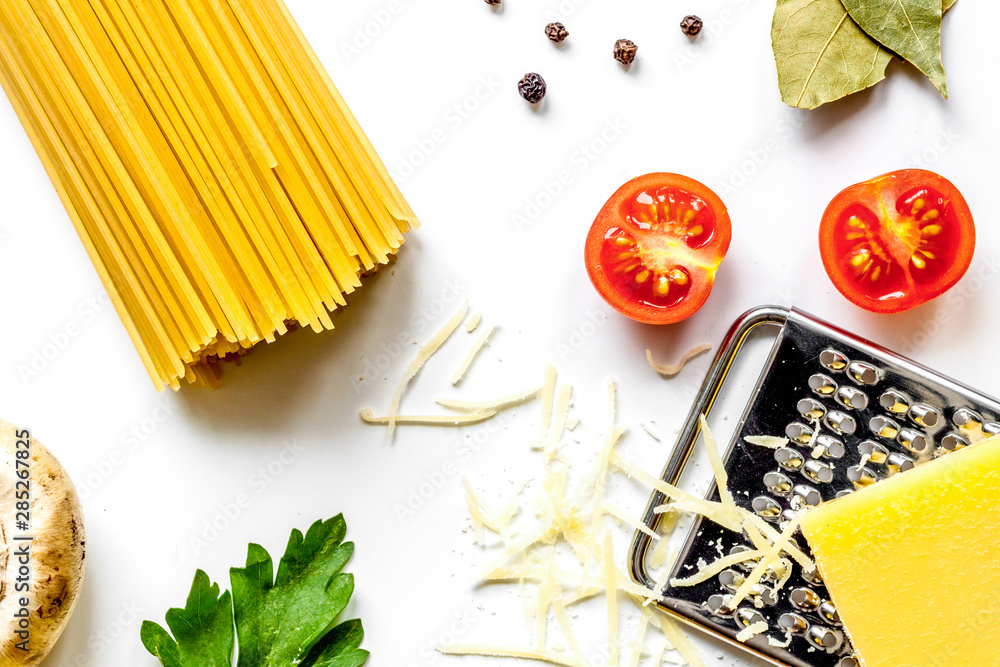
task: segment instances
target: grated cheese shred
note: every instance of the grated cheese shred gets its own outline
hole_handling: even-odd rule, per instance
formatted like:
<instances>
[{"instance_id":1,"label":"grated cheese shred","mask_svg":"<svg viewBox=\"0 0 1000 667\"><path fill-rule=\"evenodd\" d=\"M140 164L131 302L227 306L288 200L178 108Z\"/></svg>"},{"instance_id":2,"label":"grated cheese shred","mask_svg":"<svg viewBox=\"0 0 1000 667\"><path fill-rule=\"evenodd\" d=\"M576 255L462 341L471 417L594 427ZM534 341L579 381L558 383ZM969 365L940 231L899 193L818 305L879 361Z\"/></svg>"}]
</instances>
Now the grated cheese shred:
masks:
<instances>
[{"instance_id":1,"label":"grated cheese shred","mask_svg":"<svg viewBox=\"0 0 1000 667\"><path fill-rule=\"evenodd\" d=\"M779 560L780 566L783 570L781 577L774 587L773 592L775 595L784 588L790 579L793 572L793 567L791 561L785 558L780 558Z\"/></svg>"},{"instance_id":2,"label":"grated cheese shred","mask_svg":"<svg viewBox=\"0 0 1000 667\"><path fill-rule=\"evenodd\" d=\"M474 343L472 347L451 379L452 385L458 385L464 377L473 363L487 343L490 337L496 329L495 325L485 330Z\"/></svg>"},{"instance_id":3,"label":"grated cheese shred","mask_svg":"<svg viewBox=\"0 0 1000 667\"><path fill-rule=\"evenodd\" d=\"M740 532L742 527L741 517L724 504L717 502L700 499L693 495L665 482L658 478L654 477L620 455L616 452L611 453L611 464L631 477L662 493L675 502L659 506L655 509L662 514L677 509L701 515L724 527L728 528L736 532Z\"/></svg>"},{"instance_id":4,"label":"grated cheese shred","mask_svg":"<svg viewBox=\"0 0 1000 667\"><path fill-rule=\"evenodd\" d=\"M614 517L635 530L642 532L647 535L653 540L658 541L662 538L660 535L650 529L641 521L629 515L623 510L616 505L608 501L601 502L601 507L604 512Z\"/></svg>"},{"instance_id":5,"label":"grated cheese shred","mask_svg":"<svg viewBox=\"0 0 1000 667\"><path fill-rule=\"evenodd\" d=\"M674 621L666 615L666 613L658 607L654 609L658 614L659 629L665 634L674 647L691 667L706 667L699 653L686 635L682 632Z\"/></svg>"},{"instance_id":6,"label":"grated cheese shred","mask_svg":"<svg viewBox=\"0 0 1000 667\"><path fill-rule=\"evenodd\" d=\"M436 400L437 404L447 409L464 412L476 412L486 410L503 410L538 398L542 387L536 387L525 391L517 392L501 398L483 401L466 401L444 398Z\"/></svg>"},{"instance_id":7,"label":"grated cheese shred","mask_svg":"<svg viewBox=\"0 0 1000 667\"><path fill-rule=\"evenodd\" d=\"M724 506L735 512L737 507L729 486L728 474L725 469L717 443L711 432L704 414L699 417L702 438L716 481L721 500Z\"/></svg>"},{"instance_id":8,"label":"grated cheese shred","mask_svg":"<svg viewBox=\"0 0 1000 667\"><path fill-rule=\"evenodd\" d=\"M663 599L662 594L668 582L671 569L666 567L654 583L654 590L647 595L643 601L642 606L646 607L656 601Z\"/></svg>"},{"instance_id":9,"label":"grated cheese shred","mask_svg":"<svg viewBox=\"0 0 1000 667\"><path fill-rule=\"evenodd\" d=\"M641 422L640 425L645 432L653 439L658 442L663 442L660 436L652 430L652 428L645 422Z\"/></svg>"},{"instance_id":10,"label":"grated cheese shred","mask_svg":"<svg viewBox=\"0 0 1000 667\"><path fill-rule=\"evenodd\" d=\"M535 634L535 640L536 646L540 649L544 649L547 643L546 639L547 635L548 614L552 592L554 564L553 551L555 550L550 546L548 550L548 565L544 579L538 589Z\"/></svg>"},{"instance_id":11,"label":"grated cheese shred","mask_svg":"<svg viewBox=\"0 0 1000 667\"><path fill-rule=\"evenodd\" d=\"M595 501L591 520L594 526L598 525L603 515L603 508L600 502L596 502L603 496L611 456L618 442L624 434L624 429L616 429L617 389L615 383L609 379L605 383L606 394L607 420L605 442L589 474L586 482L580 488L593 484L593 494Z\"/></svg>"},{"instance_id":12,"label":"grated cheese shred","mask_svg":"<svg viewBox=\"0 0 1000 667\"><path fill-rule=\"evenodd\" d=\"M766 621L757 621L740 631L736 636L736 640L742 643L746 643L750 639L767 631L769 626Z\"/></svg>"},{"instance_id":13,"label":"grated cheese shred","mask_svg":"<svg viewBox=\"0 0 1000 667\"><path fill-rule=\"evenodd\" d=\"M380 425L463 425L479 423L490 419L498 413L496 409L483 410L461 415L390 415L382 417L376 416L371 409L363 409L360 414L361 419L366 423Z\"/></svg>"},{"instance_id":14,"label":"grated cheese shred","mask_svg":"<svg viewBox=\"0 0 1000 667\"><path fill-rule=\"evenodd\" d=\"M473 543L479 545L485 545L484 524L481 513L476 503L471 487L467 479L465 480L466 490L465 497L473 525L474 535Z\"/></svg>"},{"instance_id":15,"label":"grated cheese shred","mask_svg":"<svg viewBox=\"0 0 1000 667\"><path fill-rule=\"evenodd\" d=\"M609 658L608 656L609 667L619 667L619 625L617 595L618 591L616 579L617 575L612 549L612 535L609 529L606 534L604 540L604 568L607 614L608 627L607 635Z\"/></svg>"},{"instance_id":16,"label":"grated cheese shred","mask_svg":"<svg viewBox=\"0 0 1000 667\"><path fill-rule=\"evenodd\" d=\"M663 566L668 561L667 557L670 551L670 540L660 540L654 547L648 561L650 568L657 569ZM679 518L679 513L672 511L667 512L662 512L660 518L658 525L658 530L664 535L668 535L672 533L676 526Z\"/></svg>"},{"instance_id":17,"label":"grated cheese shred","mask_svg":"<svg viewBox=\"0 0 1000 667\"><path fill-rule=\"evenodd\" d=\"M520 511L520 497L528 485L530 480L526 480L516 486L510 498L500 511L498 517L501 523L502 528L507 529L511 521L517 516Z\"/></svg>"},{"instance_id":18,"label":"grated cheese shred","mask_svg":"<svg viewBox=\"0 0 1000 667\"><path fill-rule=\"evenodd\" d=\"M750 444L771 449L778 449L785 446L790 442L788 438L771 436L745 436L744 441Z\"/></svg>"},{"instance_id":19,"label":"grated cheese shred","mask_svg":"<svg viewBox=\"0 0 1000 667\"><path fill-rule=\"evenodd\" d=\"M628 667L638 667L639 662L644 655L645 641L650 614L648 610L642 609L636 631L636 635L631 648Z\"/></svg>"},{"instance_id":20,"label":"grated cheese shred","mask_svg":"<svg viewBox=\"0 0 1000 667\"><path fill-rule=\"evenodd\" d=\"M672 377L680 373L689 361L711 350L713 346L710 344L703 344L693 348L683 355L681 359L678 363L671 365L662 365L654 361L651 350L647 349L646 354L647 360L650 366L659 374L666 377Z\"/></svg>"},{"instance_id":21,"label":"grated cheese shred","mask_svg":"<svg viewBox=\"0 0 1000 667\"><path fill-rule=\"evenodd\" d=\"M547 365L545 369L542 394L542 407L543 411L542 416L540 439L546 439L551 422L555 387L557 379L557 370L551 365Z\"/></svg>"},{"instance_id":22,"label":"grated cheese shred","mask_svg":"<svg viewBox=\"0 0 1000 667\"><path fill-rule=\"evenodd\" d=\"M768 637L768 644L773 647L783 648L787 648L791 644L793 637L791 631L787 630L785 632L785 640L781 641L777 640L772 637Z\"/></svg>"},{"instance_id":23,"label":"grated cheese shred","mask_svg":"<svg viewBox=\"0 0 1000 667\"><path fill-rule=\"evenodd\" d=\"M574 631L564 603L561 598L557 597L553 604L554 611L563 633L574 655L581 664L586 664L586 660L582 651L578 640Z\"/></svg>"},{"instance_id":24,"label":"grated cheese shred","mask_svg":"<svg viewBox=\"0 0 1000 667\"><path fill-rule=\"evenodd\" d=\"M401 401L406 389L411 381L416 377L427 362L452 335L465 318L470 306L466 301L459 309L433 337L423 346L419 349L416 357L407 368L403 379L397 388L391 403L387 422L389 427L389 435L391 438L397 423L397 417Z\"/></svg>"},{"instance_id":25,"label":"grated cheese shred","mask_svg":"<svg viewBox=\"0 0 1000 667\"><path fill-rule=\"evenodd\" d=\"M546 570L543 566L524 565L517 567L499 567L483 576L483 582L518 581L528 581L543 582L548 575ZM583 575L556 570L553 574L554 579L565 585L574 585L579 589L589 591L596 588L596 592L587 593L586 597L591 597L597 593L604 592L604 587L598 584L604 581L595 580L591 583L591 578ZM615 585L617 590L627 594L644 598L651 595L655 601L664 599L660 594L636 584L619 572ZM572 601L579 602L580 598Z\"/></svg>"},{"instance_id":26,"label":"grated cheese shred","mask_svg":"<svg viewBox=\"0 0 1000 667\"><path fill-rule=\"evenodd\" d=\"M505 522L500 517L488 504L482 496L476 492L467 476L462 476L466 492L466 499L473 519L474 527L477 527L476 537L479 544L485 545L483 531L484 526L500 536L506 546L510 546L510 536L506 528Z\"/></svg>"},{"instance_id":27,"label":"grated cheese shred","mask_svg":"<svg viewBox=\"0 0 1000 667\"><path fill-rule=\"evenodd\" d=\"M675 587L690 587L705 582L727 569L735 565L751 560L762 557L764 552L757 550L751 550L723 557L701 569L692 576L684 578L675 578L670 580L670 584Z\"/></svg>"},{"instance_id":28,"label":"grated cheese shred","mask_svg":"<svg viewBox=\"0 0 1000 667\"><path fill-rule=\"evenodd\" d=\"M568 417L568 413L572 395L572 385L563 385L560 389L557 397L548 431L545 437L532 448L549 452L553 449L552 448L562 442Z\"/></svg>"},{"instance_id":29,"label":"grated cheese shred","mask_svg":"<svg viewBox=\"0 0 1000 667\"><path fill-rule=\"evenodd\" d=\"M581 663L570 655L549 650L532 648L514 648L483 645L438 645L436 650L447 655L459 655L506 658L519 658L547 663L564 667L585 667L585 663Z\"/></svg>"}]
</instances>

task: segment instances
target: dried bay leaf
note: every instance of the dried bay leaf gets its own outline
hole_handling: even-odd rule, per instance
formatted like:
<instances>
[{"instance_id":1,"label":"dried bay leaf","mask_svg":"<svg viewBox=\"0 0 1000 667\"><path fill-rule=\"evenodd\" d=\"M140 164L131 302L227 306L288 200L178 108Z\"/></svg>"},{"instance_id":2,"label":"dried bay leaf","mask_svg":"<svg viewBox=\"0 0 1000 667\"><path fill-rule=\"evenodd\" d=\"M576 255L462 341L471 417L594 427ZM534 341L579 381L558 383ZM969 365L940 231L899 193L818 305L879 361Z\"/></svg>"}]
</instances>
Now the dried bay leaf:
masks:
<instances>
[{"instance_id":1,"label":"dried bay leaf","mask_svg":"<svg viewBox=\"0 0 1000 667\"><path fill-rule=\"evenodd\" d=\"M786 103L803 108L812 108L873 85L885 77L885 69L894 54L869 36L853 21L840 0L778 0L772 31L772 37L782 97ZM869 71L862 64L851 64L843 59L838 63L834 58L849 53L860 54L866 58L871 58L872 67ZM953 7L957 0L942 0L942 13L946 13ZM896 0L881 0L888 3Z\"/></svg>"},{"instance_id":2,"label":"dried bay leaf","mask_svg":"<svg viewBox=\"0 0 1000 667\"><path fill-rule=\"evenodd\" d=\"M942 0L841 0L853 20L871 37L888 49L910 62L928 76L944 97L948 96L944 69L941 54L941 22L943 7Z\"/></svg>"},{"instance_id":3,"label":"dried bay leaf","mask_svg":"<svg viewBox=\"0 0 1000 667\"><path fill-rule=\"evenodd\" d=\"M778 73L779 87L783 101L794 107L810 109L869 87L885 78L885 70L893 55L865 33L852 19L841 0L778 0L772 27L772 42Z\"/></svg>"}]
</instances>

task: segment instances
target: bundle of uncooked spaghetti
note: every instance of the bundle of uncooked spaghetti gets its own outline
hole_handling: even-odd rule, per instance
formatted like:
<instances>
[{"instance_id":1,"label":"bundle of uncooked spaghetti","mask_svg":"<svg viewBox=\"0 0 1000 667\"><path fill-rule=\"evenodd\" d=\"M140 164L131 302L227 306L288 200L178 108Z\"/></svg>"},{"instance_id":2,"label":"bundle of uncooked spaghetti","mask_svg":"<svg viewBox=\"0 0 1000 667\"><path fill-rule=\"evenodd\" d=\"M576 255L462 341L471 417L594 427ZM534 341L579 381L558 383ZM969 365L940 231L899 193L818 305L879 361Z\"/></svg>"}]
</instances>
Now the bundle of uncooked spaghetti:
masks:
<instances>
[{"instance_id":1,"label":"bundle of uncooked spaghetti","mask_svg":"<svg viewBox=\"0 0 1000 667\"><path fill-rule=\"evenodd\" d=\"M281 0L1 0L0 5L0 80L42 159L117 310L156 386L178 388L182 379L214 385L218 358L240 353L300 325L319 331L333 327L330 315L360 283L360 276L387 262L417 222L373 148Z\"/></svg>"}]
</instances>

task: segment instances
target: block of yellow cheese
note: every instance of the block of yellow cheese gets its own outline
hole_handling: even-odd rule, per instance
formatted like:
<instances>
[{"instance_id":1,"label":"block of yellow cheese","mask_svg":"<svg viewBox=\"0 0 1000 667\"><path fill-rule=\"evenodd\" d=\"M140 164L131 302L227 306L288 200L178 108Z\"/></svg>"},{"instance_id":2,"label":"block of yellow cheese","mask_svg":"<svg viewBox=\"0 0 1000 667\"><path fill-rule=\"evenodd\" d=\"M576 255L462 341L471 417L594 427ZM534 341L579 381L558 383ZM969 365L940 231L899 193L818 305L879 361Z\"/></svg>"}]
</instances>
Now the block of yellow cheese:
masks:
<instances>
[{"instance_id":1,"label":"block of yellow cheese","mask_svg":"<svg viewBox=\"0 0 1000 667\"><path fill-rule=\"evenodd\" d=\"M803 519L802 528L845 627L865 667L1000 667L1000 437L995 437L811 510Z\"/></svg>"}]
</instances>

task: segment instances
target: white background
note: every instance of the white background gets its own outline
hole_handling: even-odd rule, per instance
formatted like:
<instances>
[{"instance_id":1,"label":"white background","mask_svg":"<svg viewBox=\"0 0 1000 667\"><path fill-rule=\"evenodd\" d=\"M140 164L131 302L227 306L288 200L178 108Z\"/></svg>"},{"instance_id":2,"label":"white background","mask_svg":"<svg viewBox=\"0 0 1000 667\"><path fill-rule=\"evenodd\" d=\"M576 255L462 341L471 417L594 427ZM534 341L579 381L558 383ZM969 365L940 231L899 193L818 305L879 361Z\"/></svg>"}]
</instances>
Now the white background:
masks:
<instances>
[{"instance_id":1,"label":"white background","mask_svg":"<svg viewBox=\"0 0 1000 667\"><path fill-rule=\"evenodd\" d=\"M756 304L793 304L995 395L1000 394L996 355L1000 258L997 150L998 78L994 45L1000 4L962 0L945 21L944 46L952 100L946 101L912 68L893 62L886 83L813 112L790 109L779 100L769 35L773 2L738 0L507 0L498 12L479 0L358 0L351 2L290 1L290 6L425 225L409 239L395 266L369 281L335 319L337 330L319 335L301 331L227 369L222 389L155 394L112 308L101 305L102 287L10 106L0 105L0 417L30 429L60 457L85 496L89 572L77 611L47 665L156 665L139 643L139 624L183 603L196 567L226 584L228 566L241 564L248 541L260 542L278 558L290 530L343 511L358 550L348 569L358 577L352 612L364 618L372 667L499 664L499 659L444 658L426 650L447 634L457 614L471 619L459 639L527 644L517 599L505 589L472 589L473 576L496 552L472 546L459 476L451 476L410 516L398 510L441 468L453 465L494 501L541 470L528 442L538 429L538 404L518 408L499 431L401 428L393 442L357 418L362 406L382 413L415 347L393 348L396 339L425 341L463 298L500 329L458 393L446 381L473 339L461 332L413 386L402 407L409 413L427 411L441 394L488 399L536 383L547 360L575 387L574 413L583 418L572 451L586 461L601 442L604 377L619 381L620 423L630 429L622 450L657 472L708 363L703 356L675 380L662 380L645 364L646 347L667 362L698 342L718 343L734 317ZM831 288L816 250L819 218L830 198L847 185L905 166L926 166L952 179L962 189L978 221L979 244L972 270L950 295L908 313L888 317L859 311ZM639 325L607 310L588 282L581 256L585 233L604 200L626 179L650 171L675 171L698 178L723 195L734 223L734 241L707 306L684 324L661 328ZM534 111L517 96L516 82L527 70L542 73L550 87L545 106ZM622 36L639 44L639 58L628 72L611 58L612 44ZM644 489L617 481L612 493L637 514L647 499ZM31 376L23 370L72 324L79 330ZM687 12L703 16L707 30L693 43L676 26ZM709 664L752 664L717 644L703 644ZM545 40L543 26L561 18L572 35L561 49ZM231 521L225 511L243 493L250 501ZM553 197L546 189L565 170L570 183ZM638 426L643 420L664 438L658 444ZM623 562L627 531L615 545Z\"/></svg>"}]
</instances>

